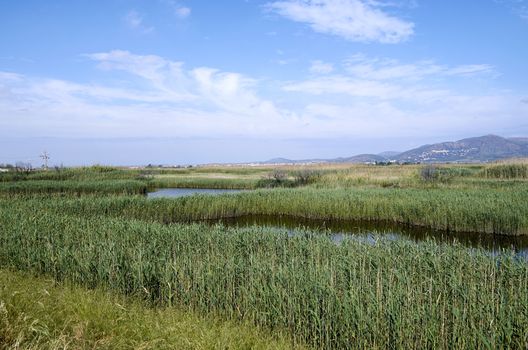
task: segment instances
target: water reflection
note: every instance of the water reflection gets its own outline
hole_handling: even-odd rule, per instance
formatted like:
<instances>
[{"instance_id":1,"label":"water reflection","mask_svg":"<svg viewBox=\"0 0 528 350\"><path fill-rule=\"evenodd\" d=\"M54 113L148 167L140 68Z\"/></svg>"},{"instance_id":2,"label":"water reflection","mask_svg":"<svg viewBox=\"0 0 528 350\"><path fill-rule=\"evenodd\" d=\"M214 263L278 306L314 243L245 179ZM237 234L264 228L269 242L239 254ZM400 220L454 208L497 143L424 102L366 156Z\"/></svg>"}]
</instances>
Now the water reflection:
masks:
<instances>
[{"instance_id":1,"label":"water reflection","mask_svg":"<svg viewBox=\"0 0 528 350\"><path fill-rule=\"evenodd\" d=\"M153 192L149 192L147 195L148 198L176 198L190 196L197 194L217 195L229 193L238 193L243 190L229 189L207 189L199 188L201 189L181 188L165 188L163 189L158 189Z\"/></svg>"},{"instance_id":2,"label":"water reflection","mask_svg":"<svg viewBox=\"0 0 528 350\"><path fill-rule=\"evenodd\" d=\"M327 220L319 220L298 218L286 216L252 215L247 215L242 217L213 220L209 220L210 223L221 223L227 226L236 227L262 226L293 231L300 228L330 233L334 242L339 242L346 238L350 238L373 242L382 237L391 240L407 239L418 242L428 239L433 239L439 242L452 243L456 241L468 247L481 247L496 254L504 249L513 250L518 254L528 258L528 236L507 236L487 234L454 232L438 231L424 228L410 227L388 223L375 223L367 221Z\"/></svg>"}]
</instances>

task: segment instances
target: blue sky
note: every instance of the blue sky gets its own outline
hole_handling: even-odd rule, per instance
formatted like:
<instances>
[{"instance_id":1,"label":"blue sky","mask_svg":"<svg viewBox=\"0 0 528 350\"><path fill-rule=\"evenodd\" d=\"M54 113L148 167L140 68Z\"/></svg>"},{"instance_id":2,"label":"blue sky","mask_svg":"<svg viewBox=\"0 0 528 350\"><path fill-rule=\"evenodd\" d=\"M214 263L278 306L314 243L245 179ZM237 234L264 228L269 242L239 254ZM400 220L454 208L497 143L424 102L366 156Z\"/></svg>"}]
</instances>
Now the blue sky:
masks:
<instances>
[{"instance_id":1,"label":"blue sky","mask_svg":"<svg viewBox=\"0 0 528 350\"><path fill-rule=\"evenodd\" d=\"M0 163L33 160L46 148L55 164L165 164L250 161L275 157L306 158L349 156L357 153L405 150L421 144L493 133L505 136L528 136L528 0L261 0L200 1L196 0L0 1Z\"/></svg>"}]
</instances>

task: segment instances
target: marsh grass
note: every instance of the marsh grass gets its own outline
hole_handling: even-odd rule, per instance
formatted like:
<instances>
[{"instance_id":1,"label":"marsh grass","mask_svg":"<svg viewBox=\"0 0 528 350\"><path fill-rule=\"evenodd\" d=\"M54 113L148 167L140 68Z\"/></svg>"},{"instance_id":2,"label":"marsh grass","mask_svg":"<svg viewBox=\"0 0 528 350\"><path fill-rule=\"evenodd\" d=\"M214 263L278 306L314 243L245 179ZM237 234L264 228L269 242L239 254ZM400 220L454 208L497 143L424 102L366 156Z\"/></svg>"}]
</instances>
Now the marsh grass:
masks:
<instances>
[{"instance_id":1,"label":"marsh grass","mask_svg":"<svg viewBox=\"0 0 528 350\"><path fill-rule=\"evenodd\" d=\"M528 163L512 163L510 164L501 164L488 166L482 170L482 175L487 178L500 179L528 179Z\"/></svg>"},{"instance_id":2,"label":"marsh grass","mask_svg":"<svg viewBox=\"0 0 528 350\"><path fill-rule=\"evenodd\" d=\"M373 188L345 189L317 189L311 188L260 190L234 194L213 196L201 195L175 199L148 199L143 197L95 196L88 198L54 198L47 200L40 197L25 201L21 199L8 199L0 200L0 206L29 206L35 208L45 208L57 213L68 213L74 215L106 215L167 223L226 218L248 215L273 215L328 220L338 219L347 220L381 221L411 226L419 226L442 230L462 232L474 232L511 235L519 235L528 234L528 208L526 201L528 190L525 186L514 186L509 189L496 190L436 188L432 189L395 189Z\"/></svg>"},{"instance_id":3,"label":"marsh grass","mask_svg":"<svg viewBox=\"0 0 528 350\"><path fill-rule=\"evenodd\" d=\"M346 240L337 245L324 235L301 232L294 236L262 228L230 229L221 226L187 225L164 225L129 219L118 219L86 214L79 216L56 214L43 208L4 205L0 213L0 265L50 276L59 281L67 281L90 288L104 288L160 306L179 306L206 315L217 315L229 320L240 320L273 330L286 331L296 343L306 343L317 348L337 349L350 348L526 348L528 339L528 264L506 251L494 258L481 249L469 250L459 245L381 241L371 244ZM156 206L163 202L152 202Z\"/></svg>"},{"instance_id":4,"label":"marsh grass","mask_svg":"<svg viewBox=\"0 0 528 350\"><path fill-rule=\"evenodd\" d=\"M123 195L146 194L149 186L147 182L135 180L102 180L84 181L64 180L60 181L42 180L27 180L29 181L7 182L0 182L0 194L9 195L23 195L46 194L69 194L73 195L94 194L119 194Z\"/></svg>"}]
</instances>

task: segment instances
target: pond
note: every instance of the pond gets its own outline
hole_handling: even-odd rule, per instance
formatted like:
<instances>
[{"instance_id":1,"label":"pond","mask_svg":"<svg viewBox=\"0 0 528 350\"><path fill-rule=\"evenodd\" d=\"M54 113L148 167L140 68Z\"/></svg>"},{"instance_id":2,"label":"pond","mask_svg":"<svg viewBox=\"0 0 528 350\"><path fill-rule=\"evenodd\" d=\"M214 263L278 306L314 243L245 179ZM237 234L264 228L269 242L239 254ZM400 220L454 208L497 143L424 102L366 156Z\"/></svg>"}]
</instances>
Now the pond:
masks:
<instances>
[{"instance_id":1,"label":"pond","mask_svg":"<svg viewBox=\"0 0 528 350\"><path fill-rule=\"evenodd\" d=\"M418 242L429 239L433 239L439 242L449 243L458 242L468 247L481 247L495 254L499 253L503 249L513 249L518 255L528 258L528 236L509 236L486 234L437 231L431 229L394 224L364 221L338 220L319 220L285 216L257 215L247 215L234 218L227 218L205 221L210 224L220 223L229 227L240 227L259 226L282 230L286 229L293 234L295 230L306 229L331 235L333 241L338 242L348 237L369 242L373 242L382 237L387 239L394 240L406 239ZM248 190L223 189L164 188L147 194L148 198L176 198L200 194L215 195L240 193Z\"/></svg>"},{"instance_id":2,"label":"pond","mask_svg":"<svg viewBox=\"0 0 528 350\"><path fill-rule=\"evenodd\" d=\"M158 189L153 192L149 192L147 195L148 198L175 198L196 195L194 194L199 194L216 195L230 193L238 193L244 190L228 189L205 189L201 188L197 189L189 188L165 188L163 189Z\"/></svg>"}]
</instances>

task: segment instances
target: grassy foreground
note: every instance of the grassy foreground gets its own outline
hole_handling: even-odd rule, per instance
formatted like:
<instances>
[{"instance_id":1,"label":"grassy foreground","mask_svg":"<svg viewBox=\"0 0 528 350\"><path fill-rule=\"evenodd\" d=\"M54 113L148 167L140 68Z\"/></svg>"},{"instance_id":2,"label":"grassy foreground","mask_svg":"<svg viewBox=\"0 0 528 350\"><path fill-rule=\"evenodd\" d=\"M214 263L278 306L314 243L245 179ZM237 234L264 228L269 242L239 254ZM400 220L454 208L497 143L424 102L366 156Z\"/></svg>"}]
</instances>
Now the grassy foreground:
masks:
<instances>
[{"instance_id":1,"label":"grassy foreground","mask_svg":"<svg viewBox=\"0 0 528 350\"><path fill-rule=\"evenodd\" d=\"M89 290L66 284L58 284L50 278L34 277L30 274L0 269L0 349L247 349L292 349L290 343L284 339L274 339L252 326L223 321L212 317L206 319L188 311L175 308L152 308L126 297L115 295L99 290Z\"/></svg>"},{"instance_id":2,"label":"grassy foreground","mask_svg":"<svg viewBox=\"0 0 528 350\"><path fill-rule=\"evenodd\" d=\"M202 314L253 323L272 331L286 331L294 342L329 349L358 348L526 348L528 341L528 264L507 253L494 258L480 249L470 250L458 245L381 241L373 245L351 240L336 245L328 237L306 233L291 237L285 232L272 232L264 228L232 229L199 225L168 225L100 216L72 216L47 212L38 208L4 207L0 212L0 265L45 275L91 288L103 288L162 306L183 307Z\"/></svg>"}]
</instances>

